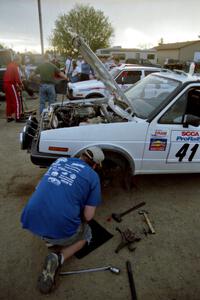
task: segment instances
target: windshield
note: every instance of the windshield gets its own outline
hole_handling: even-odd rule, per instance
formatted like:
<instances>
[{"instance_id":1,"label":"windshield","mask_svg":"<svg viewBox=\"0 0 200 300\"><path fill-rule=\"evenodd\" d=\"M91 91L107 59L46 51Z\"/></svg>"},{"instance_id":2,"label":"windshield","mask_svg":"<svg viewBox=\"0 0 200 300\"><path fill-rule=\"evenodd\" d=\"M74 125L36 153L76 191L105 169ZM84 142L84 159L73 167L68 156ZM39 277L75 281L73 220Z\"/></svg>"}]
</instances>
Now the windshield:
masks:
<instances>
[{"instance_id":1,"label":"windshield","mask_svg":"<svg viewBox=\"0 0 200 300\"><path fill-rule=\"evenodd\" d=\"M116 78L119 73L120 73L120 69L117 68L117 67L113 67L115 68L112 68L110 72L109 72L112 77L112 78Z\"/></svg>"},{"instance_id":2,"label":"windshield","mask_svg":"<svg viewBox=\"0 0 200 300\"><path fill-rule=\"evenodd\" d=\"M173 80L169 78L166 78L154 75L149 75L142 80L135 84L135 85L125 92L126 96L133 105L135 115L140 118L144 119L148 119L148 118L153 112L155 110L166 101L170 94L174 92L178 88L181 83L178 81Z\"/></svg>"}]
</instances>

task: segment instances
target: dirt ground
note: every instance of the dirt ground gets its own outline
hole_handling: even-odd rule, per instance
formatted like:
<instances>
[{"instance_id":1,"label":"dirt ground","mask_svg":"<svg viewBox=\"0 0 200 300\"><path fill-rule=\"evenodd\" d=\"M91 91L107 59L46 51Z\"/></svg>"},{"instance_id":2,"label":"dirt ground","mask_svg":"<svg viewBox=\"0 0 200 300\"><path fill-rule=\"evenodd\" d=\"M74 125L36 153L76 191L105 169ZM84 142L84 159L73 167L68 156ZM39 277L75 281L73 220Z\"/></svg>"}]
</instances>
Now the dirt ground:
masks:
<instances>
[{"instance_id":1,"label":"dirt ground","mask_svg":"<svg viewBox=\"0 0 200 300\"><path fill-rule=\"evenodd\" d=\"M1 193L0 202L0 236L1 240L0 255L1 259L0 268L0 300L25 300L46 299L53 300L57 299L84 300L91 299L102 300L113 299L118 300L131 299L129 284L126 269L126 261L131 260L138 300L200 300L200 294L200 240L199 236L200 228L200 196L199 174L185 175L171 175L141 176L135 177L135 187L130 191L125 191L120 184L122 179L118 173L112 183L102 189L103 202L96 215L95 219L114 236L114 237L82 259L72 258L63 266L63 270L74 270L82 268L91 268L110 265L115 266L122 270L118 276L108 271L75 275L60 278L58 288L51 294L47 296L39 293L36 287L37 276L41 270L44 258L47 253L46 247L40 239L21 229L20 216L23 208L45 170L33 165L28 154L20 149L19 138L19 132L23 129L23 124L15 123L7 123L5 117L5 103L0 101L0 150L1 172L0 189ZM155 226L156 234L146 237L142 234L145 224L142 217L135 211L124 217L120 224L108 219L112 212L121 212L142 201L146 202L145 209L149 211L149 216ZM115 230L116 226L123 230L129 228L139 234L142 239L137 245L136 252L131 252L125 247L117 255L114 251L120 241L120 234ZM28 107L37 106L37 100L27 100Z\"/></svg>"}]
</instances>

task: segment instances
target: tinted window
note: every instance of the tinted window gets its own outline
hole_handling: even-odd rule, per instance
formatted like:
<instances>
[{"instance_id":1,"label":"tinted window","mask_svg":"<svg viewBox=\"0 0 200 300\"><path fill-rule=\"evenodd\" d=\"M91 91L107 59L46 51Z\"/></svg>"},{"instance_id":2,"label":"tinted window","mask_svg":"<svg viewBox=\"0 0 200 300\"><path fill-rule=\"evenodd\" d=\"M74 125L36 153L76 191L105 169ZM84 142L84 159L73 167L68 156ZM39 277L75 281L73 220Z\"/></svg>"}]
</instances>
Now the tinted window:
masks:
<instances>
[{"instance_id":1,"label":"tinted window","mask_svg":"<svg viewBox=\"0 0 200 300\"><path fill-rule=\"evenodd\" d=\"M174 105L163 115L159 121L159 123L164 124L181 124L183 121L183 117L185 112L186 106L186 96L184 93L181 98L176 101Z\"/></svg>"},{"instance_id":2,"label":"tinted window","mask_svg":"<svg viewBox=\"0 0 200 300\"><path fill-rule=\"evenodd\" d=\"M184 116L185 114L190 115L197 117L200 117L200 89L198 88L192 88L179 98L175 103L161 118L159 122L159 123L166 124L182 124L183 122Z\"/></svg>"},{"instance_id":3,"label":"tinted window","mask_svg":"<svg viewBox=\"0 0 200 300\"><path fill-rule=\"evenodd\" d=\"M140 80L141 76L141 71L123 71L118 77L116 80L117 83L120 84L133 84Z\"/></svg>"},{"instance_id":4,"label":"tinted window","mask_svg":"<svg viewBox=\"0 0 200 300\"><path fill-rule=\"evenodd\" d=\"M155 54L147 54L147 59L151 60L154 59L155 59Z\"/></svg>"}]
</instances>

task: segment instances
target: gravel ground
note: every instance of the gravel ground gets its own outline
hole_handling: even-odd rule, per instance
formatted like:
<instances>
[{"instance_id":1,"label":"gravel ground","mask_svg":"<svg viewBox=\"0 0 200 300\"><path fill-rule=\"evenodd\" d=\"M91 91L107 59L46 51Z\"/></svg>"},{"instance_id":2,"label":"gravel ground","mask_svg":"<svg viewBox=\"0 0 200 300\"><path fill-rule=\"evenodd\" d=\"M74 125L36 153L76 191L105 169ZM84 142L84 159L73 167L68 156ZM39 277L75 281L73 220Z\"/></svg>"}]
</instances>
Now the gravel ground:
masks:
<instances>
[{"instance_id":1,"label":"gravel ground","mask_svg":"<svg viewBox=\"0 0 200 300\"><path fill-rule=\"evenodd\" d=\"M0 101L0 148L1 172L0 189L1 193L0 204L0 231L1 241L0 254L1 258L0 271L0 300L7 300L63 299L78 300L94 299L99 300L115 299L116 300L131 299L126 267L126 261L131 260L138 300L200 300L200 264L199 213L200 203L199 199L200 187L199 182L200 174L186 175L167 175L141 176L135 177L135 187L130 191L125 191L121 186L122 178L120 174L116 174L113 181L106 187L102 187L103 202L96 215L95 219L110 232L114 235L114 237L82 259L72 258L63 266L63 270L70 270L110 265L116 266L122 270L119 276L110 272L88 273L61 278L57 289L51 294L47 296L40 294L36 287L37 278L42 266L44 258L47 253L47 249L42 241L21 228L20 219L21 212L37 183L45 171L32 164L28 154L20 149L19 140L19 133L24 125L16 123L7 123L5 117L5 103ZM149 216L155 226L156 234L146 237L142 234L145 224L142 217L135 211L123 217L123 222L119 224L109 218L112 212L121 212L142 201L146 202L145 209L149 211ZM137 244L136 252L131 252L125 247L117 255L114 251L120 241L120 234L115 230L117 225L123 230L127 227L136 232L143 239ZM38 100L27 100L28 107L38 107Z\"/></svg>"}]
</instances>

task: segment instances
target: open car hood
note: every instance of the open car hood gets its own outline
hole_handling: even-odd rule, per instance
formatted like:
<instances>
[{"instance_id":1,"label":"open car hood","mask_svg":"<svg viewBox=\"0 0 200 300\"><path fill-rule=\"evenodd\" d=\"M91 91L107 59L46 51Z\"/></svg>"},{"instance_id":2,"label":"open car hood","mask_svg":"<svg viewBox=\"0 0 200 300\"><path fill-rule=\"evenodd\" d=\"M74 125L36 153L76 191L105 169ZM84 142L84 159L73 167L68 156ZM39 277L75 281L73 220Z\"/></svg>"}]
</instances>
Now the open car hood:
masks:
<instances>
[{"instance_id":1,"label":"open car hood","mask_svg":"<svg viewBox=\"0 0 200 300\"><path fill-rule=\"evenodd\" d=\"M108 99L108 104L112 110L113 110L120 116L129 120L132 119L134 112L132 104L125 95L119 87L108 71L104 65L90 48L84 41L80 36L75 36L73 39L73 44L81 53L86 62L91 66L98 76L99 78L104 84L109 91L111 95L109 101Z\"/></svg>"}]
</instances>

